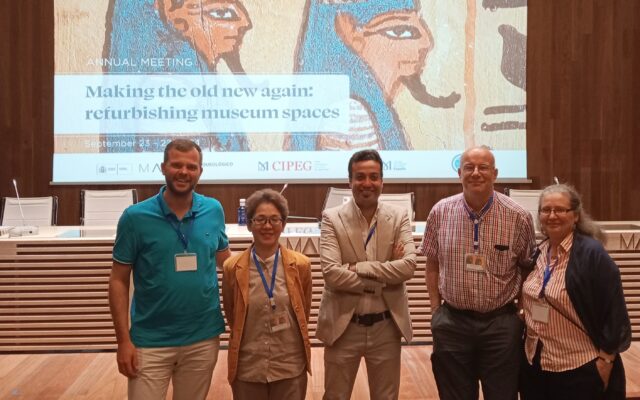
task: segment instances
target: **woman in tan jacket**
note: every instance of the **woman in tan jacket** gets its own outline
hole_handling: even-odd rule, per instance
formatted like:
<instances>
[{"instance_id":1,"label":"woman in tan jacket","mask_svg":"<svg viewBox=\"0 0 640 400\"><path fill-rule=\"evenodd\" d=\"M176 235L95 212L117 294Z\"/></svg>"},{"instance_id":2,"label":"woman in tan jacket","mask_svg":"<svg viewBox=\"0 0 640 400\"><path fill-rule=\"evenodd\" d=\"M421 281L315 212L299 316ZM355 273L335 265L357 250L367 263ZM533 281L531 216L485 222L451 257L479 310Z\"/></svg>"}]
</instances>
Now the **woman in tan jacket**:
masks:
<instances>
[{"instance_id":1,"label":"woman in tan jacket","mask_svg":"<svg viewBox=\"0 0 640 400\"><path fill-rule=\"evenodd\" d=\"M308 324L310 313L312 284L309 258L279 245L279 239L288 218L288 205L286 199L276 191L267 189L256 191L246 201L248 228L253 235L254 243L250 248L230 258L224 263L223 282L223 306L231 332L228 355L228 376L235 400L288 399L305 399L307 383L307 372L311 372Z\"/></svg>"}]
</instances>

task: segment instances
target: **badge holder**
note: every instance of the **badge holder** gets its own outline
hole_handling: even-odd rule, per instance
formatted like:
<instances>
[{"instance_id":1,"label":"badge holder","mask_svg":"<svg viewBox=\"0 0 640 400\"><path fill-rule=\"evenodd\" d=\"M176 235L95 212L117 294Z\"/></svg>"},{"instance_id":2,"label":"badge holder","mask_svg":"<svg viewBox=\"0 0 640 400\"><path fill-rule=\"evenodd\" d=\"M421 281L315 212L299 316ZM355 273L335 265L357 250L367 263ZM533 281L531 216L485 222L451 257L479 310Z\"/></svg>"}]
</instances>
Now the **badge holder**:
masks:
<instances>
[{"instance_id":1,"label":"badge holder","mask_svg":"<svg viewBox=\"0 0 640 400\"><path fill-rule=\"evenodd\" d=\"M197 271L197 255L194 253L181 253L175 255L175 266L176 272Z\"/></svg>"},{"instance_id":2,"label":"badge holder","mask_svg":"<svg viewBox=\"0 0 640 400\"><path fill-rule=\"evenodd\" d=\"M482 255L474 253L468 253L464 255L465 259L465 269L469 271L478 272L486 272L486 258Z\"/></svg>"},{"instance_id":3,"label":"badge holder","mask_svg":"<svg viewBox=\"0 0 640 400\"><path fill-rule=\"evenodd\" d=\"M289 313L285 310L277 312L273 312L270 316L269 320L270 330L273 333L288 329L291 327L291 321L290 323Z\"/></svg>"},{"instance_id":4,"label":"badge holder","mask_svg":"<svg viewBox=\"0 0 640 400\"><path fill-rule=\"evenodd\" d=\"M532 304L532 319L537 322L548 323L549 317L549 305L542 301L537 301Z\"/></svg>"}]
</instances>

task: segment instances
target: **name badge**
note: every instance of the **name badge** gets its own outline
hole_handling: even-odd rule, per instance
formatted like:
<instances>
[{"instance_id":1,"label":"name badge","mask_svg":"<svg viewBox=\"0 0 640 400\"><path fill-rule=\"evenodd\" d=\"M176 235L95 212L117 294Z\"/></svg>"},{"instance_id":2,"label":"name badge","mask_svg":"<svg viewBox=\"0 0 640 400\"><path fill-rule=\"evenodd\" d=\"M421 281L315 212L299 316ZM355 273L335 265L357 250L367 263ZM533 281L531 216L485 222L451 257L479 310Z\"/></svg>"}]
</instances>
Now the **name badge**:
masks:
<instances>
[{"instance_id":1,"label":"name badge","mask_svg":"<svg viewBox=\"0 0 640 400\"><path fill-rule=\"evenodd\" d=\"M485 272L486 268L486 259L483 255L472 253L466 253L465 256L465 269L469 271L478 272Z\"/></svg>"},{"instance_id":2,"label":"name badge","mask_svg":"<svg viewBox=\"0 0 640 400\"><path fill-rule=\"evenodd\" d=\"M192 271L197 271L197 257L195 253L181 253L175 255L175 267L177 272Z\"/></svg>"},{"instance_id":3,"label":"name badge","mask_svg":"<svg viewBox=\"0 0 640 400\"><path fill-rule=\"evenodd\" d=\"M532 320L543 323L548 323L549 317L549 306L546 304L538 302L532 304Z\"/></svg>"},{"instance_id":4,"label":"name badge","mask_svg":"<svg viewBox=\"0 0 640 400\"><path fill-rule=\"evenodd\" d=\"M289 313L285 310L273 313L272 314L269 319L270 329L272 333L278 332L290 328L291 326L289 315Z\"/></svg>"}]
</instances>

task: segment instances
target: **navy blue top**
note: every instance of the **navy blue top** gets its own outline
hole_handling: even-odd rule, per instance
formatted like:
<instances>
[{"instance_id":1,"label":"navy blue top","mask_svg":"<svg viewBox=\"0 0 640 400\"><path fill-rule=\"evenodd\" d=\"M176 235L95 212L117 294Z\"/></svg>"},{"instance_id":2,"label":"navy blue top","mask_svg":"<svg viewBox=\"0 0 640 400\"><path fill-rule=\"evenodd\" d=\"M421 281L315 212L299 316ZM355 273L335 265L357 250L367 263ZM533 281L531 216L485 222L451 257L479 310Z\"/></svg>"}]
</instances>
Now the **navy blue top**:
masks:
<instances>
[{"instance_id":1,"label":"navy blue top","mask_svg":"<svg viewBox=\"0 0 640 400\"><path fill-rule=\"evenodd\" d=\"M629 348L631 341L631 326L623 292L619 268L608 254L600 242L588 236L576 232L575 234L565 278L567 292L576 311L591 340L597 348L609 354L622 352ZM621 357L617 356L615 360L605 398L610 399L626 399L625 378Z\"/></svg>"}]
</instances>

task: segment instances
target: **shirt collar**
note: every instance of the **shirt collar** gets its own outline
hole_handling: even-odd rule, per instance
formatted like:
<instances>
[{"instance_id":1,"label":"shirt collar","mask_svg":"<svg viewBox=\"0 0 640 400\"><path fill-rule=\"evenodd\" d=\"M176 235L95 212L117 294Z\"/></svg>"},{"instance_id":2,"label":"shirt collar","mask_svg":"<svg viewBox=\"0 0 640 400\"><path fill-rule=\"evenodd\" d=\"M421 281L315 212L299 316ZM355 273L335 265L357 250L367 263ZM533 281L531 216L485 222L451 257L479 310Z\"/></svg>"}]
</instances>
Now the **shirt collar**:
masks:
<instances>
[{"instance_id":1,"label":"shirt collar","mask_svg":"<svg viewBox=\"0 0 640 400\"><path fill-rule=\"evenodd\" d=\"M573 242L574 234L572 231L570 234L566 236L560 244L559 247L559 252L561 248L561 251L566 254L570 252Z\"/></svg>"},{"instance_id":2,"label":"shirt collar","mask_svg":"<svg viewBox=\"0 0 640 400\"><path fill-rule=\"evenodd\" d=\"M202 206L202 196L194 191L192 194L192 205L189 211L185 214L184 218L193 217L197 216L197 213L201 210ZM160 208L161 213L165 216L175 215L166 203L163 195L167 188L164 184L160 189L158 196Z\"/></svg>"},{"instance_id":3,"label":"shirt collar","mask_svg":"<svg viewBox=\"0 0 640 400\"><path fill-rule=\"evenodd\" d=\"M366 219L362 213L360 209L353 199L351 201L355 210L357 217L360 221L365 221L365 225L366 223ZM376 210L372 218L371 223L369 226L370 227L374 224L376 223L378 214L380 210L380 201L378 201Z\"/></svg>"},{"instance_id":4,"label":"shirt collar","mask_svg":"<svg viewBox=\"0 0 640 400\"><path fill-rule=\"evenodd\" d=\"M482 220L485 216L489 215L494 208L494 206L498 198L498 197L495 191L494 190L491 197L487 202L491 202L490 206L480 215L480 219ZM473 210L471 206L467 203L463 193L461 195L462 206L466 211L470 210L475 214L473 215L477 215L475 210ZM482 209L487 206L487 203L483 204Z\"/></svg>"},{"instance_id":5,"label":"shirt collar","mask_svg":"<svg viewBox=\"0 0 640 400\"><path fill-rule=\"evenodd\" d=\"M280 250L280 246L279 246L275 253L265 259L263 259L256 253L258 252L255 253L257 259L261 262L268 268L274 264L276 254L281 251ZM278 263L281 264L282 262L282 254L280 253ZM250 262L251 264L255 264L255 260L254 262L252 255L250 258ZM251 254L255 254L253 253L253 248L254 246L252 244L251 249Z\"/></svg>"}]
</instances>

